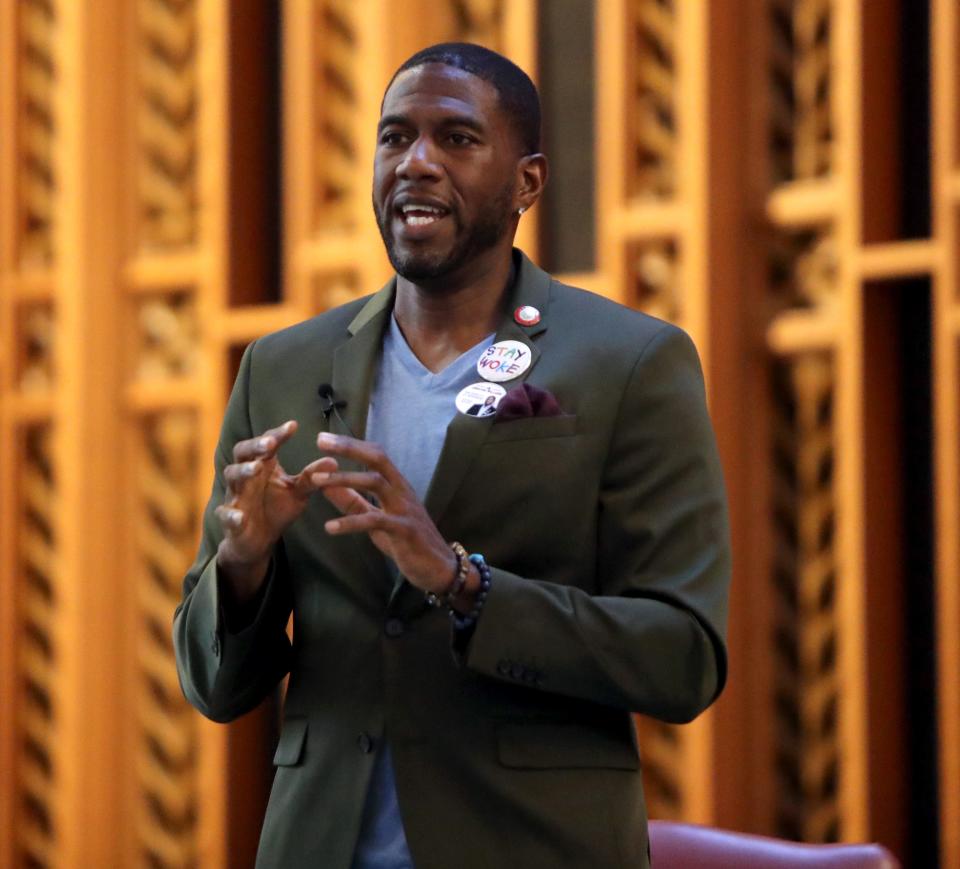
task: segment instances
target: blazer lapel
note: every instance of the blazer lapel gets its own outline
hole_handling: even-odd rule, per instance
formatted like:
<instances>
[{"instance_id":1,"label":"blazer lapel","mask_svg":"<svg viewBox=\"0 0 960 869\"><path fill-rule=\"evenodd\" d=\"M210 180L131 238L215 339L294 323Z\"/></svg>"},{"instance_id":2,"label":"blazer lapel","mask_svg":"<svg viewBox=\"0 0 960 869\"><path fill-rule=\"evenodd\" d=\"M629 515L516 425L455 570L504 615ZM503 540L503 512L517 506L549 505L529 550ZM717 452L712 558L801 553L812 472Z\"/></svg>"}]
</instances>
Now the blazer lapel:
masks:
<instances>
[{"instance_id":1,"label":"blazer lapel","mask_svg":"<svg viewBox=\"0 0 960 869\"><path fill-rule=\"evenodd\" d=\"M391 310L396 281L392 280L368 301L348 327L351 336L334 351L331 380L334 400L345 403L340 412L346 426L333 414L328 421L329 431L364 439L374 372L381 348L383 336ZM375 574L381 577L390 576L388 562L365 534L350 535L359 548L362 559ZM339 462L343 470L357 470L359 464L342 458Z\"/></svg>"},{"instance_id":2,"label":"blazer lapel","mask_svg":"<svg viewBox=\"0 0 960 869\"><path fill-rule=\"evenodd\" d=\"M345 402L341 414L350 431L346 431L335 415L331 417L330 430L342 434L351 434L360 439L364 438L374 370L381 349L383 336L391 310L396 280L392 280L367 302L348 327L351 337L335 350L333 359L332 382L334 400Z\"/></svg>"},{"instance_id":3,"label":"blazer lapel","mask_svg":"<svg viewBox=\"0 0 960 869\"><path fill-rule=\"evenodd\" d=\"M551 277L532 263L523 253L515 249L514 253L518 258L518 271L513 291L509 294L498 330L494 341L517 340L531 349L531 364L519 377L502 384L507 390L524 382L536 366L540 353L536 343L532 339L547 329L549 293ZM443 531L445 512L474 461L487 436L495 417L478 418L457 413L448 426L443 447L425 498L425 507L436 525ZM391 606L402 607L406 614L410 615L423 608L423 594L406 583L398 583L391 598ZM538 324L528 327L519 325L514 318L514 311L524 305L536 308L542 315Z\"/></svg>"}]
</instances>

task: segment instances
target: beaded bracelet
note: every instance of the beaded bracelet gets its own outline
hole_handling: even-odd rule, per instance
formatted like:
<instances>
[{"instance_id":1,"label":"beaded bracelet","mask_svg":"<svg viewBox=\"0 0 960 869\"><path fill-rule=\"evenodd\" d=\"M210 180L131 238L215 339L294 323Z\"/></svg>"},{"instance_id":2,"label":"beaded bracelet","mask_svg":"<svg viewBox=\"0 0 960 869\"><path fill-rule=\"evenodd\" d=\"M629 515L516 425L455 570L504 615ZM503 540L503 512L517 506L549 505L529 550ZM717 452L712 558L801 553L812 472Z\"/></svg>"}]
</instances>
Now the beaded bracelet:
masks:
<instances>
[{"instance_id":1,"label":"beaded bracelet","mask_svg":"<svg viewBox=\"0 0 960 869\"><path fill-rule=\"evenodd\" d=\"M482 554L474 553L469 556L469 560L477 567L480 575L480 587L476 597L473 609L466 616L462 616L451 607L449 613L454 625L457 630L465 630L474 626L478 619L488 595L491 585L491 571Z\"/></svg>"},{"instance_id":2,"label":"beaded bracelet","mask_svg":"<svg viewBox=\"0 0 960 869\"><path fill-rule=\"evenodd\" d=\"M465 548L458 542L454 542L449 545L457 559L457 569L450 586L446 592L438 593L430 591L426 593L426 600L429 605L436 607L450 607L451 603L462 591L466 583L469 567L468 557Z\"/></svg>"}]
</instances>

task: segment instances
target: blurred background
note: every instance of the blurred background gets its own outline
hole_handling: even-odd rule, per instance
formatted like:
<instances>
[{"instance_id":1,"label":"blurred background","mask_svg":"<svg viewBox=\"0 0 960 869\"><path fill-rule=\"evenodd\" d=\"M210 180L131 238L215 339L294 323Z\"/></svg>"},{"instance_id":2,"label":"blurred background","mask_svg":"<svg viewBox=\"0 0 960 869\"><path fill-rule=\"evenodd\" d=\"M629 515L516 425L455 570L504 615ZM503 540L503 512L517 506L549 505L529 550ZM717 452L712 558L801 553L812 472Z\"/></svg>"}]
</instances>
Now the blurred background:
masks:
<instances>
[{"instance_id":1,"label":"blurred background","mask_svg":"<svg viewBox=\"0 0 960 869\"><path fill-rule=\"evenodd\" d=\"M378 288L390 274L368 203L379 99L393 69L420 46L450 38L480 42L503 52L529 71L541 89L552 174L546 198L523 218L519 245L562 278L683 325L699 345L728 482L735 548L728 689L715 708L686 728L639 720L650 814L816 842L879 839L912 867L960 867L960 66L960 9L952 0L35 0L0 1L0 867L249 867L270 781L280 698L227 727L206 722L181 699L169 636L184 570L193 557L220 418L242 348L253 338Z\"/></svg>"}]
</instances>

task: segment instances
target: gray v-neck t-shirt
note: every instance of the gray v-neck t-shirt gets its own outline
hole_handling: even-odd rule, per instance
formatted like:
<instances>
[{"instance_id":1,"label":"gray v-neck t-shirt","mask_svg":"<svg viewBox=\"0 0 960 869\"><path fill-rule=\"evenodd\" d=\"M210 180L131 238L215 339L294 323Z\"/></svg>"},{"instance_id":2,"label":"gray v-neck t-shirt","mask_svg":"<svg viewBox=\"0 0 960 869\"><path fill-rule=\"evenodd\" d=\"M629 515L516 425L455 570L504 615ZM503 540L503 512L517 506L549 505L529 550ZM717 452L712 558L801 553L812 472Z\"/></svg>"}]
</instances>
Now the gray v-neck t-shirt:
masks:
<instances>
[{"instance_id":1,"label":"gray v-neck t-shirt","mask_svg":"<svg viewBox=\"0 0 960 869\"><path fill-rule=\"evenodd\" d=\"M489 335L439 372L432 372L424 366L409 347L395 319L392 315L383 342L382 353L371 396L366 429L366 439L381 446L422 502L426 496L444 441L448 424L458 412L455 403L458 393L465 387L482 380L475 367L481 353L493 343L494 334ZM359 837L353 860L353 869L414 869L400 815L390 746L385 737L378 751L366 798Z\"/></svg>"},{"instance_id":2,"label":"gray v-neck t-shirt","mask_svg":"<svg viewBox=\"0 0 960 869\"><path fill-rule=\"evenodd\" d=\"M456 396L465 386L482 381L476 366L482 352L494 342L492 333L436 374L424 366L409 347L393 316L384 337L381 359L371 395L365 438L383 447L395 466L411 485L420 500L424 500L444 442L447 426L458 412L455 405Z\"/></svg>"}]
</instances>

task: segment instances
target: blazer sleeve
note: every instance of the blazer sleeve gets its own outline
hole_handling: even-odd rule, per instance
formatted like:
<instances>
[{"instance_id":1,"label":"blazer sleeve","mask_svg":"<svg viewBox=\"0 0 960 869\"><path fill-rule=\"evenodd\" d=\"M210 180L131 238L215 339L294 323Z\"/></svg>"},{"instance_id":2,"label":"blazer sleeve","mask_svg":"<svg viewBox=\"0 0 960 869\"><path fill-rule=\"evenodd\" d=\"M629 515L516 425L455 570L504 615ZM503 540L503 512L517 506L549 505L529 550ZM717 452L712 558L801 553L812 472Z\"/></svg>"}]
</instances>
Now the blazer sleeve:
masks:
<instances>
[{"instance_id":1,"label":"blazer sleeve","mask_svg":"<svg viewBox=\"0 0 960 869\"><path fill-rule=\"evenodd\" d=\"M684 331L665 323L640 353L626 386L611 437L604 469L596 530L598 547L596 595L577 587L516 575L491 565L491 590L472 636L460 650L454 638L455 655L466 667L498 679L526 684L533 688L627 709L671 722L691 721L719 695L726 677L725 627L731 566L726 498L716 445L706 406L702 372L694 345Z\"/></svg>"},{"instance_id":2,"label":"blazer sleeve","mask_svg":"<svg viewBox=\"0 0 960 869\"><path fill-rule=\"evenodd\" d=\"M230 721L256 706L289 670L291 653L286 626L292 607L288 574L282 546L278 545L271 562L265 589L256 612L243 625L235 625L225 618L217 573L216 554L222 535L220 523L213 510L224 501L225 489L223 470L232 460L233 444L253 436L248 407L248 387L255 342L245 351L225 415L215 456L215 474L212 491L204 513L202 533L198 556L184 578L182 599L175 612L173 622L173 643L179 681L186 699L206 717L222 722Z\"/></svg>"}]
</instances>

